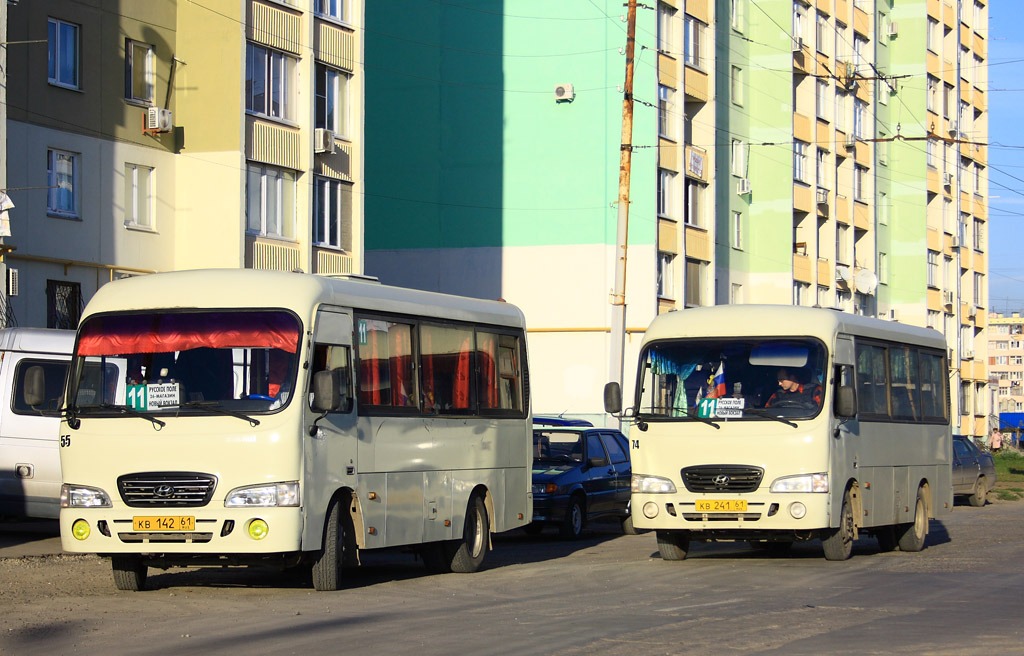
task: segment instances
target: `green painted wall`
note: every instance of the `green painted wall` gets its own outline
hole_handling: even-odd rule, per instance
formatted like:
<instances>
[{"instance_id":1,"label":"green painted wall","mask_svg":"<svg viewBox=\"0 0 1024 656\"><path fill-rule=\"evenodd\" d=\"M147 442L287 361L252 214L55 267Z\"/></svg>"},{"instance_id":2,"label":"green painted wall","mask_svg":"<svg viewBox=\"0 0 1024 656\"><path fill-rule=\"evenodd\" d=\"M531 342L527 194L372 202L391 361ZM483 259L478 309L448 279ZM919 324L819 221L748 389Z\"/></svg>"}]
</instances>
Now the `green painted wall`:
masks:
<instances>
[{"instance_id":1,"label":"green painted wall","mask_svg":"<svg viewBox=\"0 0 1024 656\"><path fill-rule=\"evenodd\" d=\"M625 59L619 51L626 41L621 2L519 0L514 3L492 0L468 6L399 0L389 3L366 3L366 250L614 243L622 99ZM655 148L649 147L634 152L631 190L630 243L654 244ZM656 104L656 59L653 49L656 31L654 12L638 11L635 97ZM635 108L635 145L655 146L656 110L638 103ZM576 97L572 102L555 103L554 86L573 83Z\"/></svg>"}]
</instances>

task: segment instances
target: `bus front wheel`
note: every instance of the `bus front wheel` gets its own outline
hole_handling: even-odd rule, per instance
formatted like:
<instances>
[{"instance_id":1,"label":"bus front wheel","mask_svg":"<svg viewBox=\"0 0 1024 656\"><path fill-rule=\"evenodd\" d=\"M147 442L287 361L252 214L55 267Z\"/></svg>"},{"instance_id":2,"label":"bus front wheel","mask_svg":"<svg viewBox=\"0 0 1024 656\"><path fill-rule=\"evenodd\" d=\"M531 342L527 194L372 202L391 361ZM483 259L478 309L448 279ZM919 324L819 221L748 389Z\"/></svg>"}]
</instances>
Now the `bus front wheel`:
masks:
<instances>
[{"instance_id":1,"label":"bus front wheel","mask_svg":"<svg viewBox=\"0 0 1024 656\"><path fill-rule=\"evenodd\" d=\"M112 556L112 571L115 585L118 590L135 591L145 590L148 568L140 556Z\"/></svg>"},{"instance_id":2,"label":"bus front wheel","mask_svg":"<svg viewBox=\"0 0 1024 656\"><path fill-rule=\"evenodd\" d=\"M928 520L924 486L918 489L913 522L901 525L897 528L898 542L901 551L910 552L918 552L923 549L928 530Z\"/></svg>"},{"instance_id":3,"label":"bus front wheel","mask_svg":"<svg viewBox=\"0 0 1024 656\"><path fill-rule=\"evenodd\" d=\"M658 544L659 552L663 560L670 561L679 561L684 560L687 556L689 545L689 536L686 532L678 531L657 531L656 535Z\"/></svg>"},{"instance_id":4,"label":"bus front wheel","mask_svg":"<svg viewBox=\"0 0 1024 656\"><path fill-rule=\"evenodd\" d=\"M849 559L852 554L855 529L851 495L848 489L844 494L840 516L839 526L835 529L831 529L822 538L822 542L825 558L831 561L843 561Z\"/></svg>"},{"instance_id":5,"label":"bus front wheel","mask_svg":"<svg viewBox=\"0 0 1024 656\"><path fill-rule=\"evenodd\" d=\"M314 589L318 591L335 591L340 588L342 576L342 559L344 547L344 525L341 515L342 511L340 500L334 499L329 510L324 532L323 545L312 566L312 577Z\"/></svg>"}]
</instances>

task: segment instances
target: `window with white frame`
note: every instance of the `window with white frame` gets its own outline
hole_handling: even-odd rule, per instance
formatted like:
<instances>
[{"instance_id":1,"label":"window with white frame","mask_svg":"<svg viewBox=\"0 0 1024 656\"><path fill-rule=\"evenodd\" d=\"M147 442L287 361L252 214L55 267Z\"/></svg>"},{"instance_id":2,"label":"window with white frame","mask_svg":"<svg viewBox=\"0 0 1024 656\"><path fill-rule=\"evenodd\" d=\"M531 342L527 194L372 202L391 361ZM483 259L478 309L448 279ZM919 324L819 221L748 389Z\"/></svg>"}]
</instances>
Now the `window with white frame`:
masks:
<instances>
[{"instance_id":1,"label":"window with white frame","mask_svg":"<svg viewBox=\"0 0 1024 656\"><path fill-rule=\"evenodd\" d=\"M942 149L942 169L943 173L949 173L953 162L954 162L952 144L944 141Z\"/></svg>"},{"instance_id":2,"label":"window with white frame","mask_svg":"<svg viewBox=\"0 0 1024 656\"><path fill-rule=\"evenodd\" d=\"M686 307L696 307L704 304L704 278L707 264L701 261L687 258L685 261L685 278L684 303Z\"/></svg>"},{"instance_id":3,"label":"window with white frame","mask_svg":"<svg viewBox=\"0 0 1024 656\"><path fill-rule=\"evenodd\" d=\"M942 111L943 117L948 119L951 115L951 111L954 106L954 101L953 97L954 93L954 87L945 83L943 86L943 100Z\"/></svg>"},{"instance_id":4,"label":"window with white frame","mask_svg":"<svg viewBox=\"0 0 1024 656\"><path fill-rule=\"evenodd\" d=\"M961 46L961 63L960 70L961 78L968 82L972 81L972 72L971 60L972 62L970 51L965 47Z\"/></svg>"},{"instance_id":5,"label":"window with white frame","mask_svg":"<svg viewBox=\"0 0 1024 656\"><path fill-rule=\"evenodd\" d=\"M976 32L984 32L986 27L983 16L983 6L979 1L975 0L974 5L974 19L973 26Z\"/></svg>"},{"instance_id":6,"label":"window with white frame","mask_svg":"<svg viewBox=\"0 0 1024 656\"><path fill-rule=\"evenodd\" d=\"M827 151L823 149L819 148L816 151L816 183L819 188L828 189L830 188L828 177L829 168L827 158Z\"/></svg>"},{"instance_id":7,"label":"window with white frame","mask_svg":"<svg viewBox=\"0 0 1024 656\"><path fill-rule=\"evenodd\" d=\"M820 119L828 121L829 93L829 85L827 80L819 79L816 82L816 116Z\"/></svg>"},{"instance_id":8,"label":"window with white frame","mask_svg":"<svg viewBox=\"0 0 1024 656\"><path fill-rule=\"evenodd\" d=\"M888 258L887 253L879 251L878 255L877 272L878 282L882 284L888 284Z\"/></svg>"},{"instance_id":9,"label":"window with white frame","mask_svg":"<svg viewBox=\"0 0 1024 656\"><path fill-rule=\"evenodd\" d=\"M793 150L793 155L794 179L803 182L807 182L807 154L808 144L800 141L794 141Z\"/></svg>"},{"instance_id":10,"label":"window with white frame","mask_svg":"<svg viewBox=\"0 0 1024 656\"><path fill-rule=\"evenodd\" d=\"M671 253L659 251L658 256L657 285L658 298L675 299L674 280L674 267L676 255Z\"/></svg>"},{"instance_id":11,"label":"window with white frame","mask_svg":"<svg viewBox=\"0 0 1024 656\"><path fill-rule=\"evenodd\" d=\"M336 19L342 21L348 20L346 12L348 0L314 0L314 13L320 16L324 16Z\"/></svg>"},{"instance_id":12,"label":"window with white frame","mask_svg":"<svg viewBox=\"0 0 1024 656\"><path fill-rule=\"evenodd\" d=\"M928 138L926 141L926 162L929 167L933 168L937 168L937 164L936 153L937 143L934 138Z\"/></svg>"},{"instance_id":13,"label":"window with white frame","mask_svg":"<svg viewBox=\"0 0 1024 656\"><path fill-rule=\"evenodd\" d=\"M686 65L702 70L704 69L703 55L704 43L704 24L691 16L687 15L685 21L684 48L684 61Z\"/></svg>"},{"instance_id":14,"label":"window with white frame","mask_svg":"<svg viewBox=\"0 0 1024 656\"><path fill-rule=\"evenodd\" d=\"M877 212L878 220L880 225L888 225L889 209L889 201L885 192L878 192L877 205Z\"/></svg>"},{"instance_id":15,"label":"window with white frame","mask_svg":"<svg viewBox=\"0 0 1024 656\"><path fill-rule=\"evenodd\" d=\"M849 227L845 225L838 225L836 231L836 264L848 264L850 248L849 239Z\"/></svg>"},{"instance_id":16,"label":"window with white frame","mask_svg":"<svg viewBox=\"0 0 1024 656\"><path fill-rule=\"evenodd\" d=\"M939 259L940 255L937 251L927 250L927 286L934 288L938 288L940 271L939 266Z\"/></svg>"},{"instance_id":17,"label":"window with white frame","mask_svg":"<svg viewBox=\"0 0 1024 656\"><path fill-rule=\"evenodd\" d=\"M658 6L657 41L658 50L666 53L675 54L676 50L675 25L675 21L677 10L665 3L659 1Z\"/></svg>"},{"instance_id":18,"label":"window with white frame","mask_svg":"<svg viewBox=\"0 0 1024 656\"><path fill-rule=\"evenodd\" d=\"M731 100L734 104L742 106L744 101L743 91L742 70L739 66L731 66L730 86Z\"/></svg>"},{"instance_id":19,"label":"window with white frame","mask_svg":"<svg viewBox=\"0 0 1024 656\"><path fill-rule=\"evenodd\" d=\"M815 31L816 45L817 52L824 54L828 54L827 49L827 37L830 33L827 18L822 14L816 13L816 27Z\"/></svg>"},{"instance_id":20,"label":"window with white frame","mask_svg":"<svg viewBox=\"0 0 1024 656\"><path fill-rule=\"evenodd\" d=\"M731 6L730 17L732 29L741 32L744 30L744 15L746 0L731 0Z\"/></svg>"},{"instance_id":21,"label":"window with white frame","mask_svg":"<svg viewBox=\"0 0 1024 656\"><path fill-rule=\"evenodd\" d=\"M971 219L970 214L962 212L960 216L959 229L960 244L965 247L970 243L969 239Z\"/></svg>"},{"instance_id":22,"label":"window with white frame","mask_svg":"<svg viewBox=\"0 0 1024 656\"><path fill-rule=\"evenodd\" d=\"M677 219L676 206L676 196L675 185L676 173L666 169L659 169L658 174L657 213L659 217L673 219Z\"/></svg>"},{"instance_id":23,"label":"window with white frame","mask_svg":"<svg viewBox=\"0 0 1024 656\"><path fill-rule=\"evenodd\" d=\"M939 311L929 310L927 312L927 327L937 330L942 330L942 325L941 314Z\"/></svg>"},{"instance_id":24,"label":"window with white frame","mask_svg":"<svg viewBox=\"0 0 1024 656\"><path fill-rule=\"evenodd\" d=\"M981 307L985 307L983 292L984 294L984 275L979 272L974 272L973 277L973 299L974 305Z\"/></svg>"},{"instance_id":25,"label":"window with white frame","mask_svg":"<svg viewBox=\"0 0 1024 656\"><path fill-rule=\"evenodd\" d=\"M678 139L678 130L677 128L679 121L675 111L675 104L676 90L670 87L663 85L659 85L658 90L658 122L659 136L669 139L674 141Z\"/></svg>"},{"instance_id":26,"label":"window with white frame","mask_svg":"<svg viewBox=\"0 0 1024 656\"><path fill-rule=\"evenodd\" d=\"M926 108L930 111L937 113L938 99L938 95L940 83L939 80L929 75L927 79Z\"/></svg>"},{"instance_id":27,"label":"window with white frame","mask_svg":"<svg viewBox=\"0 0 1024 656\"><path fill-rule=\"evenodd\" d=\"M973 192L977 195L981 195L981 190L982 166L976 161L973 170Z\"/></svg>"},{"instance_id":28,"label":"window with white frame","mask_svg":"<svg viewBox=\"0 0 1024 656\"><path fill-rule=\"evenodd\" d=\"M686 178L685 187L686 195L685 224L695 227L703 227L704 193L704 185L694 179Z\"/></svg>"},{"instance_id":29,"label":"window with white frame","mask_svg":"<svg viewBox=\"0 0 1024 656\"><path fill-rule=\"evenodd\" d=\"M941 34L939 31L939 22L935 19L931 17L927 17L926 45L927 49L935 53L938 53L941 47Z\"/></svg>"},{"instance_id":30,"label":"window with white frame","mask_svg":"<svg viewBox=\"0 0 1024 656\"><path fill-rule=\"evenodd\" d=\"M797 306L808 305L811 299L811 285L808 283L794 281L793 288L793 304Z\"/></svg>"},{"instance_id":31,"label":"window with white frame","mask_svg":"<svg viewBox=\"0 0 1024 656\"><path fill-rule=\"evenodd\" d=\"M351 206L351 186L339 180L316 176L314 180L314 196L312 240L315 246L349 250Z\"/></svg>"},{"instance_id":32,"label":"window with white frame","mask_svg":"<svg viewBox=\"0 0 1024 656\"><path fill-rule=\"evenodd\" d=\"M74 218L78 217L79 162L80 154L56 149L48 149L47 154L48 167L47 172L47 213L56 216Z\"/></svg>"},{"instance_id":33,"label":"window with white frame","mask_svg":"<svg viewBox=\"0 0 1024 656\"><path fill-rule=\"evenodd\" d=\"M826 286L818 286L817 291L817 305L821 307L828 307L828 298L829 288Z\"/></svg>"},{"instance_id":34,"label":"window with white frame","mask_svg":"<svg viewBox=\"0 0 1024 656\"><path fill-rule=\"evenodd\" d=\"M951 234L955 234L955 215L953 211L953 204L951 199L943 197L943 222L944 232Z\"/></svg>"},{"instance_id":35,"label":"window with white frame","mask_svg":"<svg viewBox=\"0 0 1024 656\"><path fill-rule=\"evenodd\" d=\"M865 167L858 165L854 165L854 201L867 202L867 192L866 185L867 171Z\"/></svg>"},{"instance_id":36,"label":"window with white frame","mask_svg":"<svg viewBox=\"0 0 1024 656\"><path fill-rule=\"evenodd\" d=\"M806 19L806 8L800 0L794 0L793 5L793 29L794 47L800 46L806 39L807 32L805 27Z\"/></svg>"},{"instance_id":37,"label":"window with white frame","mask_svg":"<svg viewBox=\"0 0 1024 656\"><path fill-rule=\"evenodd\" d=\"M836 302L835 307L844 311L849 311L852 304L853 294L848 291L836 290Z\"/></svg>"},{"instance_id":38,"label":"window with white frame","mask_svg":"<svg viewBox=\"0 0 1024 656\"><path fill-rule=\"evenodd\" d=\"M247 231L251 234L270 237L293 239L295 222L295 195L296 177L293 171L257 164L251 162L248 166L247 185Z\"/></svg>"},{"instance_id":39,"label":"window with white frame","mask_svg":"<svg viewBox=\"0 0 1024 656\"><path fill-rule=\"evenodd\" d=\"M850 47L849 42L846 36L846 29L840 22L836 21L835 38L835 55L838 62L850 61Z\"/></svg>"},{"instance_id":40,"label":"window with white frame","mask_svg":"<svg viewBox=\"0 0 1024 656\"><path fill-rule=\"evenodd\" d=\"M846 132L848 127L848 115L846 110L847 104L847 95L844 93L837 93L835 99L835 119L836 129L841 131Z\"/></svg>"},{"instance_id":41,"label":"window with white frame","mask_svg":"<svg viewBox=\"0 0 1024 656\"><path fill-rule=\"evenodd\" d=\"M743 285L739 283L731 283L730 292L730 296L729 303L735 305L744 303Z\"/></svg>"},{"instance_id":42,"label":"window with white frame","mask_svg":"<svg viewBox=\"0 0 1024 656\"><path fill-rule=\"evenodd\" d=\"M746 172L745 144L740 140L734 138L731 142L731 171L733 175L744 177Z\"/></svg>"},{"instance_id":43,"label":"window with white frame","mask_svg":"<svg viewBox=\"0 0 1024 656\"><path fill-rule=\"evenodd\" d=\"M868 104L858 99L854 99L854 134L859 139L866 139L870 137L868 109Z\"/></svg>"},{"instance_id":44,"label":"window with white frame","mask_svg":"<svg viewBox=\"0 0 1024 656\"><path fill-rule=\"evenodd\" d=\"M742 213L738 211L732 211L732 227L731 231L732 243L732 247L739 250L743 250L742 218Z\"/></svg>"},{"instance_id":45,"label":"window with white frame","mask_svg":"<svg viewBox=\"0 0 1024 656\"><path fill-rule=\"evenodd\" d=\"M862 67L866 66L868 61L865 54L867 50L867 41L863 38L855 34L853 42L853 49L854 63L857 73L863 73Z\"/></svg>"},{"instance_id":46,"label":"window with white frame","mask_svg":"<svg viewBox=\"0 0 1024 656\"><path fill-rule=\"evenodd\" d=\"M294 120L293 96L294 92L295 62L294 58L252 43L247 43L246 77L245 82L246 110L264 116L288 120Z\"/></svg>"},{"instance_id":47,"label":"window with white frame","mask_svg":"<svg viewBox=\"0 0 1024 656\"><path fill-rule=\"evenodd\" d=\"M339 70L317 63L315 73L316 77L315 88L315 127L329 130L338 136L345 137L349 136L349 75Z\"/></svg>"},{"instance_id":48,"label":"window with white frame","mask_svg":"<svg viewBox=\"0 0 1024 656\"><path fill-rule=\"evenodd\" d=\"M125 215L124 222L126 226L152 229L154 225L154 168L132 163L126 163L124 171L125 185L125 197L124 201Z\"/></svg>"},{"instance_id":49,"label":"window with white frame","mask_svg":"<svg viewBox=\"0 0 1024 656\"><path fill-rule=\"evenodd\" d=\"M80 29L78 25L53 18L48 18L48 81L52 84L76 89L80 87L79 73Z\"/></svg>"},{"instance_id":50,"label":"window with white frame","mask_svg":"<svg viewBox=\"0 0 1024 656\"><path fill-rule=\"evenodd\" d=\"M984 222L976 218L973 221L973 248L977 251L982 251L984 242Z\"/></svg>"},{"instance_id":51,"label":"window with white frame","mask_svg":"<svg viewBox=\"0 0 1024 656\"><path fill-rule=\"evenodd\" d=\"M126 70L125 80L126 84L126 99L151 106L154 102L154 49L151 45L130 39L126 39L125 46Z\"/></svg>"},{"instance_id":52,"label":"window with white frame","mask_svg":"<svg viewBox=\"0 0 1024 656\"><path fill-rule=\"evenodd\" d=\"M985 74L987 71L983 59L979 57L976 52L972 57L972 63L974 71L973 81L974 79L974 86L979 87L979 88L984 86Z\"/></svg>"}]
</instances>

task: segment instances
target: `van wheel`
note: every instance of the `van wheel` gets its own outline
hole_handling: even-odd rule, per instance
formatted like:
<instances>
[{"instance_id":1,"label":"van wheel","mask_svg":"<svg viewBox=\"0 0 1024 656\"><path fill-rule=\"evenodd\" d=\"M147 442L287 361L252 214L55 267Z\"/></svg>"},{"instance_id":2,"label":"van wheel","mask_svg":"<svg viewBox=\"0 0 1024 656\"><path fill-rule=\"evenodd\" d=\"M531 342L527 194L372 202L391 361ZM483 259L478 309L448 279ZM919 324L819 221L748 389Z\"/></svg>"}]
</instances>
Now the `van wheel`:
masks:
<instances>
[{"instance_id":1,"label":"van wheel","mask_svg":"<svg viewBox=\"0 0 1024 656\"><path fill-rule=\"evenodd\" d=\"M148 571L148 567L140 556L112 556L112 571L115 585L118 590L133 591L141 591L145 589Z\"/></svg>"},{"instance_id":2,"label":"van wheel","mask_svg":"<svg viewBox=\"0 0 1024 656\"><path fill-rule=\"evenodd\" d=\"M656 535L659 552L663 560L670 561L679 561L684 560L687 556L690 541L688 533L684 531L657 531Z\"/></svg>"},{"instance_id":3,"label":"van wheel","mask_svg":"<svg viewBox=\"0 0 1024 656\"><path fill-rule=\"evenodd\" d=\"M915 508L914 521L908 524L903 524L897 527L898 544L901 550L907 552L918 552L923 549L928 530L928 521L924 489L922 485L918 490Z\"/></svg>"},{"instance_id":4,"label":"van wheel","mask_svg":"<svg viewBox=\"0 0 1024 656\"><path fill-rule=\"evenodd\" d=\"M341 517L341 504L339 499L335 499L331 505L325 525L322 549L318 553L312 567L312 577L314 589L318 591L336 591L341 587L342 571L341 561L344 549L344 524Z\"/></svg>"},{"instance_id":5,"label":"van wheel","mask_svg":"<svg viewBox=\"0 0 1024 656\"><path fill-rule=\"evenodd\" d=\"M827 530L822 539L825 558L831 561L843 561L849 559L852 553L854 530L854 521L850 491L848 489L844 494L840 516L839 528Z\"/></svg>"}]
</instances>

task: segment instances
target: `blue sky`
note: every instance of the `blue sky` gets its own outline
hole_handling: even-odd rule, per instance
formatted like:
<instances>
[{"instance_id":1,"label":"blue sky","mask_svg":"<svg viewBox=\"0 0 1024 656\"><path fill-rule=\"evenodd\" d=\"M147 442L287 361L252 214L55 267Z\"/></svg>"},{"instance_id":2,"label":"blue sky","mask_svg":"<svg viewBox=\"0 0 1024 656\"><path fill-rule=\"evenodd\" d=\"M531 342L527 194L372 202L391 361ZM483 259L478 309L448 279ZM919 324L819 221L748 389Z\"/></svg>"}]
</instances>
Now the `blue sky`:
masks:
<instances>
[{"instance_id":1,"label":"blue sky","mask_svg":"<svg viewBox=\"0 0 1024 656\"><path fill-rule=\"evenodd\" d=\"M990 0L989 5L989 160L990 198L989 243L989 311L1024 311L1024 74L1024 21L1020 20L1024 4L1019 0Z\"/></svg>"}]
</instances>

